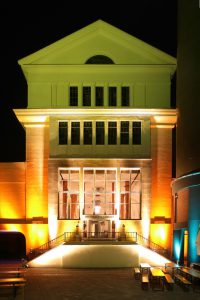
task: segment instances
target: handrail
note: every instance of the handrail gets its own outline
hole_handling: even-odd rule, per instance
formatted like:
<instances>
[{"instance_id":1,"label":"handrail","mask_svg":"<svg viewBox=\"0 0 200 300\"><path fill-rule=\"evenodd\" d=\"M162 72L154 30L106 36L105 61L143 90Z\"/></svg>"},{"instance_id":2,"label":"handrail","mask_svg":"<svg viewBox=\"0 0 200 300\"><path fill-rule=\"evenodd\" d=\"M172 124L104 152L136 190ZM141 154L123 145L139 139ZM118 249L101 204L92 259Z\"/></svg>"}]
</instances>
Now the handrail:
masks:
<instances>
[{"instance_id":1,"label":"handrail","mask_svg":"<svg viewBox=\"0 0 200 300\"><path fill-rule=\"evenodd\" d=\"M42 254L47 251L55 247L68 242L91 241L126 241L135 243L143 246L168 258L169 254L167 250L161 246L144 237L136 232L87 232L87 233L83 231L84 232L65 232L61 235L36 248L35 249L31 249L29 254L28 256L28 260L31 260Z\"/></svg>"}]
</instances>

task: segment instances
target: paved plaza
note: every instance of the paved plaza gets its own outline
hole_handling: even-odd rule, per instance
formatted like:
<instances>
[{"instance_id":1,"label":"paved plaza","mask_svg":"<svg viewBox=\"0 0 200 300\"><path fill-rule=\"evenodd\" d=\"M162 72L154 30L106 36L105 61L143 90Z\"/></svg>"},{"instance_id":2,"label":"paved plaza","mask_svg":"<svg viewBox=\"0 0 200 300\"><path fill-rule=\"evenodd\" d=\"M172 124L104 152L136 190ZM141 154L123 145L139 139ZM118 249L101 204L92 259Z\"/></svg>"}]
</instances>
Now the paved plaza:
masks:
<instances>
[{"instance_id":1,"label":"paved plaza","mask_svg":"<svg viewBox=\"0 0 200 300\"><path fill-rule=\"evenodd\" d=\"M185 291L179 286L176 283L173 290L167 290L165 287L164 291L155 291L150 288L147 290L142 290L140 281L135 279L134 277L132 268L102 269L74 269L40 268L29 268L26 273L27 283L25 289L25 300L71 300L75 299L92 300L123 300L127 299L158 300L171 300L175 299L180 300L200 300L200 291L194 292L191 288L189 291Z\"/></svg>"}]
</instances>

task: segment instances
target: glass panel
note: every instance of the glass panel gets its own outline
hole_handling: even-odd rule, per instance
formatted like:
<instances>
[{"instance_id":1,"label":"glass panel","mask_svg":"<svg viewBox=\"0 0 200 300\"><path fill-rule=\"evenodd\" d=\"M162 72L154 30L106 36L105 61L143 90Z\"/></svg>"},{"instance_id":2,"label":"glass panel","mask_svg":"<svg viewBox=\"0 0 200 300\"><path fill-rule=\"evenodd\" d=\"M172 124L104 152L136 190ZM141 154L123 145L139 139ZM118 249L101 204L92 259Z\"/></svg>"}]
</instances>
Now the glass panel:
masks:
<instances>
[{"instance_id":1,"label":"glass panel","mask_svg":"<svg viewBox=\"0 0 200 300\"><path fill-rule=\"evenodd\" d=\"M140 219L140 204L132 204L131 209L131 219Z\"/></svg>"},{"instance_id":2,"label":"glass panel","mask_svg":"<svg viewBox=\"0 0 200 300\"><path fill-rule=\"evenodd\" d=\"M70 170L70 180L73 181L71 180L75 180L79 181L79 171L75 170Z\"/></svg>"},{"instance_id":3,"label":"glass panel","mask_svg":"<svg viewBox=\"0 0 200 300\"><path fill-rule=\"evenodd\" d=\"M59 122L59 144L62 145L66 145L68 142L68 123L66 122Z\"/></svg>"},{"instance_id":4,"label":"glass panel","mask_svg":"<svg viewBox=\"0 0 200 300\"><path fill-rule=\"evenodd\" d=\"M121 102L122 100L121 105L124 106L129 106L129 87L122 87L121 92Z\"/></svg>"},{"instance_id":5,"label":"glass panel","mask_svg":"<svg viewBox=\"0 0 200 300\"><path fill-rule=\"evenodd\" d=\"M79 173L78 171L74 171L69 169L70 170L60 170L60 177L58 178L65 179L62 181L61 179L62 185L60 184L58 185L60 190L59 193L59 219L79 219L80 210L79 205Z\"/></svg>"},{"instance_id":6,"label":"glass panel","mask_svg":"<svg viewBox=\"0 0 200 300\"><path fill-rule=\"evenodd\" d=\"M93 169L94 179L95 179L94 183L94 187L92 190L92 184L91 186L90 181L86 181L86 177L88 180L88 175L87 173L85 174L84 179L84 183L85 203L85 214L93 213L96 214L115 214L115 208L114 210L115 200L115 195L116 191L115 190L116 182L114 181L105 181L106 177L106 170L103 170ZM88 204L89 199L92 203L93 209L89 208L89 202ZM111 177L116 177L116 173L114 176L113 171L109 174L113 176ZM107 191L105 188L106 184L107 186ZM85 172L88 172L88 170L85 170Z\"/></svg>"},{"instance_id":7,"label":"glass panel","mask_svg":"<svg viewBox=\"0 0 200 300\"><path fill-rule=\"evenodd\" d=\"M71 144L74 145L79 145L80 143L80 122L72 122L71 125Z\"/></svg>"},{"instance_id":8,"label":"glass panel","mask_svg":"<svg viewBox=\"0 0 200 300\"><path fill-rule=\"evenodd\" d=\"M132 143L135 145L137 145L141 144L141 122L133 122L132 125Z\"/></svg>"},{"instance_id":9,"label":"glass panel","mask_svg":"<svg viewBox=\"0 0 200 300\"><path fill-rule=\"evenodd\" d=\"M140 175L139 171L129 169L131 170L121 170L121 174L120 179L121 177L120 188L121 193L120 202L120 218L123 219L139 219L140 217L140 207L141 203L140 190L140 184L141 186L140 179ZM136 209L135 206L137 203L138 207L136 205Z\"/></svg>"},{"instance_id":10,"label":"glass panel","mask_svg":"<svg viewBox=\"0 0 200 300\"><path fill-rule=\"evenodd\" d=\"M109 106L116 106L117 100L117 88L115 87L109 87Z\"/></svg>"},{"instance_id":11,"label":"glass panel","mask_svg":"<svg viewBox=\"0 0 200 300\"><path fill-rule=\"evenodd\" d=\"M108 122L108 143L109 145L113 145L117 144L117 122Z\"/></svg>"},{"instance_id":12,"label":"glass panel","mask_svg":"<svg viewBox=\"0 0 200 300\"><path fill-rule=\"evenodd\" d=\"M104 127L104 122L96 122L96 145L104 145L104 134L105 136Z\"/></svg>"},{"instance_id":13,"label":"glass panel","mask_svg":"<svg viewBox=\"0 0 200 300\"><path fill-rule=\"evenodd\" d=\"M126 145L124 144L128 145L129 143L129 122L127 121L122 121L121 124L120 138L120 142L123 146L123 144Z\"/></svg>"},{"instance_id":14,"label":"glass panel","mask_svg":"<svg viewBox=\"0 0 200 300\"><path fill-rule=\"evenodd\" d=\"M131 193L131 203L140 203L140 193Z\"/></svg>"},{"instance_id":15,"label":"glass panel","mask_svg":"<svg viewBox=\"0 0 200 300\"><path fill-rule=\"evenodd\" d=\"M95 104L97 106L103 106L104 104L104 100L103 95L104 97L103 92L103 87L96 87L95 90L95 101L96 99Z\"/></svg>"},{"instance_id":16,"label":"glass panel","mask_svg":"<svg viewBox=\"0 0 200 300\"><path fill-rule=\"evenodd\" d=\"M106 173L107 180L116 180L116 171L112 170L107 170L107 175Z\"/></svg>"},{"instance_id":17,"label":"glass panel","mask_svg":"<svg viewBox=\"0 0 200 300\"><path fill-rule=\"evenodd\" d=\"M77 87L73 86L75 87L70 87L70 106L78 106L78 87Z\"/></svg>"},{"instance_id":18,"label":"glass panel","mask_svg":"<svg viewBox=\"0 0 200 300\"><path fill-rule=\"evenodd\" d=\"M91 106L91 87L83 87L83 106Z\"/></svg>"},{"instance_id":19,"label":"glass panel","mask_svg":"<svg viewBox=\"0 0 200 300\"><path fill-rule=\"evenodd\" d=\"M84 144L87 145L91 145L92 143L92 122L84 122Z\"/></svg>"}]
</instances>

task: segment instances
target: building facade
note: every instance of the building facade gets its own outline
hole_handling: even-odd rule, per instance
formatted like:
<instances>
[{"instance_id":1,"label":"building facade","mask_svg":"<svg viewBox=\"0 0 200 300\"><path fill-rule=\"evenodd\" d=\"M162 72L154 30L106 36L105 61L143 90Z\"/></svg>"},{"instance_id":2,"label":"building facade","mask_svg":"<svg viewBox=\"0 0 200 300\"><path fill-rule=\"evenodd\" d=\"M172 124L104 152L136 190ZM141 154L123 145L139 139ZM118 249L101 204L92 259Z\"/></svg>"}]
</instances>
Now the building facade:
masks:
<instances>
[{"instance_id":1,"label":"building facade","mask_svg":"<svg viewBox=\"0 0 200 300\"><path fill-rule=\"evenodd\" d=\"M1 172L2 196L7 212L1 211L1 229L16 229L25 234L27 246L27 251L55 238L65 232L70 233L81 232L81 239L96 238L118 238L123 235L135 232L171 251L173 227L173 210L170 184L172 180L172 131L176 123L177 115L176 110L171 108L171 80L176 69L176 59L101 20L99 20L78 31L18 61L28 83L28 109L14 109L16 116L26 130L26 163L2 164ZM12 174L12 181L9 186L7 179Z\"/></svg>"}]
</instances>

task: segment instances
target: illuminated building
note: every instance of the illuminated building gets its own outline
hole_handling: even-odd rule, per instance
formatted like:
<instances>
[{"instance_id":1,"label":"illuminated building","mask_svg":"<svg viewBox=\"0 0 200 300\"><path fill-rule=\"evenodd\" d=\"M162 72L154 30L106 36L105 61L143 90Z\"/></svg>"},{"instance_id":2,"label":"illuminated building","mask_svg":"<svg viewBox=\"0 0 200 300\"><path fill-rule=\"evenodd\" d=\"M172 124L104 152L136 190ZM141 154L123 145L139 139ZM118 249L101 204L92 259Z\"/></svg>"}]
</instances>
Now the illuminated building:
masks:
<instances>
[{"instance_id":1,"label":"illuminated building","mask_svg":"<svg viewBox=\"0 0 200 300\"><path fill-rule=\"evenodd\" d=\"M172 177L172 130L176 124L177 114L176 110L171 108L170 99L171 80L176 69L176 59L103 21L99 20L82 29L18 61L28 83L28 109L14 109L17 117L26 130L26 163L4 163L2 171L2 199L5 210L1 210L1 229L16 229L25 234L27 245L27 251L57 237L65 232L84 232L84 238L98 238L102 239L118 237L120 233L135 232L171 251L172 219L171 181ZM9 183L5 180L12 174L13 183Z\"/></svg>"}]
</instances>

